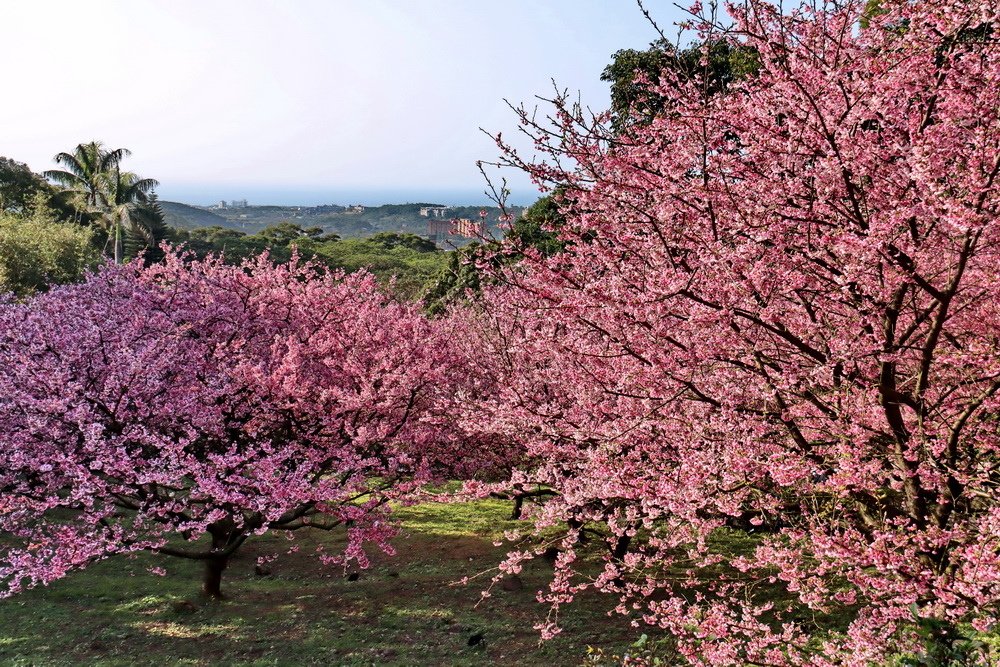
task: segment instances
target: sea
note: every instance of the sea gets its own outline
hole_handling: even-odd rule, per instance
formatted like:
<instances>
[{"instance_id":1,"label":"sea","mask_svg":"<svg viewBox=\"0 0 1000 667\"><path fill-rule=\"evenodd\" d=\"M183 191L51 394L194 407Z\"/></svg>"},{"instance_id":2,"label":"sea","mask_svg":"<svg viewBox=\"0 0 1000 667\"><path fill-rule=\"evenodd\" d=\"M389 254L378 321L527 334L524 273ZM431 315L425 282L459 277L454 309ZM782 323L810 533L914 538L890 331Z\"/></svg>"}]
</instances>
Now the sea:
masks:
<instances>
[{"instance_id":1,"label":"sea","mask_svg":"<svg viewBox=\"0 0 1000 667\"><path fill-rule=\"evenodd\" d=\"M280 206L361 205L374 207L388 204L429 203L450 206L491 206L495 205L484 189L462 188L350 188L304 189L277 188L255 185L185 185L164 183L156 190L160 199L201 206L211 206L221 201L244 200L251 206L275 205ZM542 194L529 185L518 190L513 188L506 204L516 206L528 206L537 200Z\"/></svg>"}]
</instances>

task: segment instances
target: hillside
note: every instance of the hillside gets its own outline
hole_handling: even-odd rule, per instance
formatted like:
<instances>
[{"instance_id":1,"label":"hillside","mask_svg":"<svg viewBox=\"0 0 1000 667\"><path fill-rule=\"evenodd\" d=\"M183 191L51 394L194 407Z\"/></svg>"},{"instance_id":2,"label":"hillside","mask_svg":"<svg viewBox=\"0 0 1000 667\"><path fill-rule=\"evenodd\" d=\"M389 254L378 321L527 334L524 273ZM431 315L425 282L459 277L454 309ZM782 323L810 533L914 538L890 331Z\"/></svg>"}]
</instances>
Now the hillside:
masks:
<instances>
[{"instance_id":1,"label":"hillside","mask_svg":"<svg viewBox=\"0 0 1000 667\"><path fill-rule=\"evenodd\" d=\"M238 230L251 234L259 232L269 226L284 222L293 222L305 228L318 227L325 233L334 233L344 238L361 238L382 232L414 234L425 237L429 234L428 224L431 220L444 221L457 218L466 218L478 221L481 210L486 210L490 232L497 235L500 210L496 207L462 206L445 207L434 204L421 203L391 204L374 207L347 207L335 205L311 206L243 206L222 208L193 206L176 202L161 202L167 217L166 224L179 229L192 229L200 227L219 227ZM429 207L443 209L438 217L421 216L421 210ZM510 211L515 217L521 214L522 207L510 207ZM460 245L462 241L456 237L450 240Z\"/></svg>"},{"instance_id":2,"label":"hillside","mask_svg":"<svg viewBox=\"0 0 1000 667\"><path fill-rule=\"evenodd\" d=\"M164 214L164 221L167 225L180 229L192 229L203 227L219 226L224 227L239 228L239 224L234 224L226 218L204 209L182 203L169 201L159 201Z\"/></svg>"}]
</instances>

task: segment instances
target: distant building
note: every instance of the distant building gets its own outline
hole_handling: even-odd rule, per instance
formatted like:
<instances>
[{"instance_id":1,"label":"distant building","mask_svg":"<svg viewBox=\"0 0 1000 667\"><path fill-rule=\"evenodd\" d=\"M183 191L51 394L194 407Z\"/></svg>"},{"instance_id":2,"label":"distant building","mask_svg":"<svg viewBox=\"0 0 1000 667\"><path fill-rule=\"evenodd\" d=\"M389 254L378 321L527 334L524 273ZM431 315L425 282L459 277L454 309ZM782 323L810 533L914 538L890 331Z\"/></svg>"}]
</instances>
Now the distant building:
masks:
<instances>
[{"instance_id":1,"label":"distant building","mask_svg":"<svg viewBox=\"0 0 1000 667\"><path fill-rule=\"evenodd\" d=\"M366 209L365 206L358 204L354 205L348 205L345 212L350 213L364 213Z\"/></svg>"},{"instance_id":2,"label":"distant building","mask_svg":"<svg viewBox=\"0 0 1000 667\"><path fill-rule=\"evenodd\" d=\"M247 208L248 204L246 198L241 200L234 200L230 202L230 208Z\"/></svg>"},{"instance_id":3,"label":"distant building","mask_svg":"<svg viewBox=\"0 0 1000 667\"><path fill-rule=\"evenodd\" d=\"M427 239L437 244L445 244L450 238L461 237L475 239L483 239L486 234L486 220L475 220L464 218L447 220L432 218L428 220L428 228Z\"/></svg>"},{"instance_id":4,"label":"distant building","mask_svg":"<svg viewBox=\"0 0 1000 667\"><path fill-rule=\"evenodd\" d=\"M485 219L473 220L466 218L462 218L452 221L454 228L452 232L455 235L467 238L473 238L477 239L485 237L486 227Z\"/></svg>"},{"instance_id":5,"label":"distant building","mask_svg":"<svg viewBox=\"0 0 1000 667\"><path fill-rule=\"evenodd\" d=\"M428 239L437 244L441 244L445 242L450 234L452 223L450 220L429 219L428 224Z\"/></svg>"},{"instance_id":6,"label":"distant building","mask_svg":"<svg viewBox=\"0 0 1000 667\"><path fill-rule=\"evenodd\" d=\"M420 207L419 212L420 216L424 217L443 218L450 207L439 206L441 207Z\"/></svg>"}]
</instances>

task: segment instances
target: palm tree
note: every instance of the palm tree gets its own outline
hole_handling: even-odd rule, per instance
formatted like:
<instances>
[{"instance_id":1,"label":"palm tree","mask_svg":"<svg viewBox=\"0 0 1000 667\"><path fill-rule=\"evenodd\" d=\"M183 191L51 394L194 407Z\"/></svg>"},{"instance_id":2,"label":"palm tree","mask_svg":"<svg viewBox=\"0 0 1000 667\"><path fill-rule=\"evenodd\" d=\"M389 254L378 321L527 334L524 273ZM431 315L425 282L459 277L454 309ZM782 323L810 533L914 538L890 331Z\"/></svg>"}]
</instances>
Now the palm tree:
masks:
<instances>
[{"instance_id":1,"label":"palm tree","mask_svg":"<svg viewBox=\"0 0 1000 667\"><path fill-rule=\"evenodd\" d=\"M152 191L159 183L153 179L144 179L133 173L121 171L121 161L132 153L128 149L120 148L107 151L101 142L94 141L77 146L73 153L61 152L53 159L66 169L45 171L45 176L64 186L79 197L86 212L101 223L113 248L115 264L123 261L125 235L142 237L148 246L154 243L159 229L162 225L162 214Z\"/></svg>"},{"instance_id":2,"label":"palm tree","mask_svg":"<svg viewBox=\"0 0 1000 667\"><path fill-rule=\"evenodd\" d=\"M73 153L62 152L53 157L56 163L65 166L64 170L51 170L44 172L45 176L66 187L81 194L87 207L93 209L103 209L105 202L102 182L106 175L117 169L122 159L131 154L129 150L122 148L111 150L105 150L101 142L93 141L92 142L78 145Z\"/></svg>"},{"instance_id":3,"label":"palm tree","mask_svg":"<svg viewBox=\"0 0 1000 667\"><path fill-rule=\"evenodd\" d=\"M103 184L102 192L107 202L105 217L109 233L109 239L114 241L114 262L120 264L123 258L125 235L137 236L143 239L147 246L155 244L158 228L162 226L162 215L153 190L159 183L154 179L142 178L131 172L121 172L116 165L114 172L102 178Z\"/></svg>"}]
</instances>

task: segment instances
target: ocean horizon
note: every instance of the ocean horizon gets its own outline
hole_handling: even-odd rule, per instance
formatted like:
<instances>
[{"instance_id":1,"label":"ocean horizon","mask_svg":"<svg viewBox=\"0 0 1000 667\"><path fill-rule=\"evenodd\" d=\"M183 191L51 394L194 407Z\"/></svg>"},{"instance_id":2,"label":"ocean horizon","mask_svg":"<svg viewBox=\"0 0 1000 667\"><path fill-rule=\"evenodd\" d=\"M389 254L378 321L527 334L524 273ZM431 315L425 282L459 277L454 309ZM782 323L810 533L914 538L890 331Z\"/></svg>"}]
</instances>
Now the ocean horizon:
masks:
<instances>
[{"instance_id":1,"label":"ocean horizon","mask_svg":"<svg viewBox=\"0 0 1000 667\"><path fill-rule=\"evenodd\" d=\"M469 188L336 188L294 189L275 187L225 184L215 185L171 185L163 184L156 190L160 199L199 206L211 206L221 201L246 200L249 206L294 206L351 205L378 206L390 204L429 203L451 206L491 206L495 205L483 189L477 190ZM527 206L535 202L542 194L530 187L512 191L507 205Z\"/></svg>"}]
</instances>

